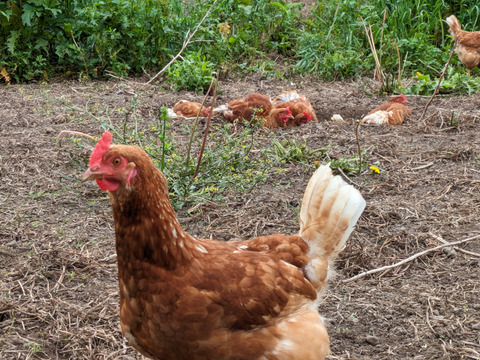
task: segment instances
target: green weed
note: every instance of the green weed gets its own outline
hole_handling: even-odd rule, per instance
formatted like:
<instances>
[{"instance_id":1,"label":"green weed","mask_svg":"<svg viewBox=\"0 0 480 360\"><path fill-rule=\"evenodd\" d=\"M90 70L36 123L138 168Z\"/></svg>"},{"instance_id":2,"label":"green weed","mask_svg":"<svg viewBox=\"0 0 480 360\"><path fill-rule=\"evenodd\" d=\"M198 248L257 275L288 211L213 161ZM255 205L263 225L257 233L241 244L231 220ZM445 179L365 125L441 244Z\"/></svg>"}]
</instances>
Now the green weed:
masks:
<instances>
[{"instance_id":1,"label":"green weed","mask_svg":"<svg viewBox=\"0 0 480 360\"><path fill-rule=\"evenodd\" d=\"M23 344L33 352L31 353L38 354L43 353L43 351L41 345L31 342L26 342L28 343Z\"/></svg>"},{"instance_id":2,"label":"green weed","mask_svg":"<svg viewBox=\"0 0 480 360\"><path fill-rule=\"evenodd\" d=\"M201 55L200 52L187 54L182 61L177 61L167 69L167 82L173 83L175 91L182 90L189 90L199 92L203 92L207 90L212 80L212 73L214 69L214 65L205 59L207 58Z\"/></svg>"},{"instance_id":3,"label":"green weed","mask_svg":"<svg viewBox=\"0 0 480 360\"><path fill-rule=\"evenodd\" d=\"M447 74L440 84L439 93L444 94L455 92L466 94L472 94L480 91L480 78L469 76L465 73L459 73L454 69L449 67L447 70ZM408 94L423 95L431 95L438 84L438 77L431 78L430 75L417 72L415 77L415 81L412 86L408 87L404 92Z\"/></svg>"}]
</instances>

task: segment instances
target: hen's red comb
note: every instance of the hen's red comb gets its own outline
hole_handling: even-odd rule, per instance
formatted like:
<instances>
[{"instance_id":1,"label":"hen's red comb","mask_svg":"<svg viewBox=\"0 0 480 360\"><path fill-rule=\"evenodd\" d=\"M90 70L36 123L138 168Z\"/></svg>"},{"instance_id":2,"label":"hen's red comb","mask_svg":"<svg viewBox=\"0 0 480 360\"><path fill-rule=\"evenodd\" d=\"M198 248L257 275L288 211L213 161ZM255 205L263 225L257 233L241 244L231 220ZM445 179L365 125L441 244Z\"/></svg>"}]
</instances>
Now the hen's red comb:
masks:
<instances>
[{"instance_id":1,"label":"hen's red comb","mask_svg":"<svg viewBox=\"0 0 480 360\"><path fill-rule=\"evenodd\" d=\"M293 115L292 114L290 110L289 106L286 107L286 111L289 115Z\"/></svg>"},{"instance_id":2,"label":"hen's red comb","mask_svg":"<svg viewBox=\"0 0 480 360\"><path fill-rule=\"evenodd\" d=\"M400 98L401 98L403 102L407 102L407 98L402 94L400 94Z\"/></svg>"},{"instance_id":3,"label":"hen's red comb","mask_svg":"<svg viewBox=\"0 0 480 360\"><path fill-rule=\"evenodd\" d=\"M112 139L112 135L110 132L106 131L102 136L92 152L90 159L89 166L91 168L101 162L103 155L109 150Z\"/></svg>"},{"instance_id":4,"label":"hen's red comb","mask_svg":"<svg viewBox=\"0 0 480 360\"><path fill-rule=\"evenodd\" d=\"M307 121L311 121L312 119L311 115L307 114L309 113L303 112L303 115L306 117Z\"/></svg>"}]
</instances>

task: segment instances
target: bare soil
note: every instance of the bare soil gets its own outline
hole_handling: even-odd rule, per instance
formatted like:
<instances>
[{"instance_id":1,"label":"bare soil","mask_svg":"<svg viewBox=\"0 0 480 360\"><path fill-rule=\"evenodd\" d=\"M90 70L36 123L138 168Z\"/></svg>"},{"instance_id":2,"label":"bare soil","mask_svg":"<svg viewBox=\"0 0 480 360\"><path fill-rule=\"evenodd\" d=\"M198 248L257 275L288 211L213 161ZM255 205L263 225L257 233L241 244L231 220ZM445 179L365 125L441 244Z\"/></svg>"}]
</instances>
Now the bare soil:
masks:
<instances>
[{"instance_id":1,"label":"bare soil","mask_svg":"<svg viewBox=\"0 0 480 360\"><path fill-rule=\"evenodd\" d=\"M333 359L480 359L480 238L465 242L458 247L434 250L394 268L346 282L350 278L365 271L396 263L413 255L442 244L441 239L452 242L480 235L480 95L436 98L421 122L420 116L429 97L408 97L414 115L402 126L360 126L360 141L370 164L379 164L380 174L366 172L348 179L360 189L367 202L367 207L336 265L338 275L331 281L320 310L327 322ZM79 179L86 166L80 159L87 157L91 149L80 147L67 138L55 140L61 130L75 130L99 136L102 132L100 120L107 108L115 125L124 120L121 108L128 107L134 96L139 96L138 116L153 120L160 105L172 106L180 98L201 100L202 96L189 92L174 93L129 81L85 83L71 82L0 87L0 359L142 359L140 355L127 344L119 331L118 302L113 222L109 200L94 184L82 184ZM280 232L291 234L299 231L296 213L312 168L300 163L287 163L285 173L257 187L250 193L229 193L227 201L216 203L208 202L179 212L180 221L186 230L197 236L227 240ZM228 80L221 83L220 103L257 91L273 97L285 89L296 89L310 98L320 121L299 128L272 131L277 138L305 140L311 150L331 145L331 157L350 157L356 154L355 121L385 99L369 94L369 81L350 83L324 83L310 79L297 79L287 82L251 78L244 80ZM345 122L334 122L329 120L334 113L342 114Z\"/></svg>"}]
</instances>

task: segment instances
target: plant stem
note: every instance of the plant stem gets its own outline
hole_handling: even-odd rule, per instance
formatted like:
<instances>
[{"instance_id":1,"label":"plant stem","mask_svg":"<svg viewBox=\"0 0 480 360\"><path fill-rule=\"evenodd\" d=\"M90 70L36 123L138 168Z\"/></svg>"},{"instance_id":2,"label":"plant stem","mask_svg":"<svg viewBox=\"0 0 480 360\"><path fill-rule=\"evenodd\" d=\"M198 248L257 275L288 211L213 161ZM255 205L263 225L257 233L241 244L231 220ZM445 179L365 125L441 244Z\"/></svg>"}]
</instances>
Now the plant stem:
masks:
<instances>
[{"instance_id":1,"label":"plant stem","mask_svg":"<svg viewBox=\"0 0 480 360\"><path fill-rule=\"evenodd\" d=\"M361 148L359 138L359 128L361 123L358 119L357 122L355 132L358 149L359 159L359 163L358 174L360 174L362 169L362 159Z\"/></svg>"},{"instance_id":2,"label":"plant stem","mask_svg":"<svg viewBox=\"0 0 480 360\"><path fill-rule=\"evenodd\" d=\"M210 85L207 91L194 121L187 149L185 167L188 168L190 160L191 153L191 149L193 141L194 136L198 122L200 112L206 101L207 96L209 95L214 83L215 79L213 77ZM210 114L209 113L209 118L210 118L213 112L213 108L212 106L212 110Z\"/></svg>"},{"instance_id":3,"label":"plant stem","mask_svg":"<svg viewBox=\"0 0 480 360\"><path fill-rule=\"evenodd\" d=\"M161 169L162 173L164 171L165 163L166 143L166 128L167 122L166 124L167 118L167 108L164 106L161 107L162 114L159 113L159 118L163 119L162 138L162 150L161 165Z\"/></svg>"},{"instance_id":4,"label":"plant stem","mask_svg":"<svg viewBox=\"0 0 480 360\"><path fill-rule=\"evenodd\" d=\"M83 53L79 47L74 37L73 30L70 31L72 39L83 60L86 72L86 75L87 79L89 78L88 69L86 61Z\"/></svg>"},{"instance_id":5,"label":"plant stem","mask_svg":"<svg viewBox=\"0 0 480 360\"><path fill-rule=\"evenodd\" d=\"M215 83L213 94L213 96L211 106L211 110L207 119L207 122L205 127L204 136L202 143L201 149L198 157L197 166L195 170L195 172L192 178L192 182L198 174L206 143L207 137L208 137L210 121L213 114L213 109L214 109L217 90L218 84L218 73L216 78L212 79L212 84ZM197 117L198 119L198 114Z\"/></svg>"},{"instance_id":6,"label":"plant stem","mask_svg":"<svg viewBox=\"0 0 480 360\"><path fill-rule=\"evenodd\" d=\"M432 102L437 93L438 93L440 85L444 76L451 61L454 51L454 49L452 49L448 60L441 75L440 74L439 80L432 96L429 101L426 105L421 116L419 121L423 121L425 115L428 108Z\"/></svg>"}]
</instances>

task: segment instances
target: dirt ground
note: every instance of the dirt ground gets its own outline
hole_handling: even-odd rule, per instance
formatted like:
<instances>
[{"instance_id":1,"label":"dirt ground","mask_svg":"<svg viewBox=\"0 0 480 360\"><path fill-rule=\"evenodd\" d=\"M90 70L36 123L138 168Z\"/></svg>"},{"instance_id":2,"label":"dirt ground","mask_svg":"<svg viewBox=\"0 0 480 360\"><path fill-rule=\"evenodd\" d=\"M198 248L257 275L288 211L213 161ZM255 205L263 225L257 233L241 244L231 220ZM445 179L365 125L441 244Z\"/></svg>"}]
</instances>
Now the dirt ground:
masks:
<instances>
[{"instance_id":1,"label":"dirt ground","mask_svg":"<svg viewBox=\"0 0 480 360\"><path fill-rule=\"evenodd\" d=\"M367 207L336 265L338 275L332 280L320 309L327 322L333 359L480 359L480 95L459 97L436 97L423 120L418 120L429 97L407 97L414 114L403 126L360 126L360 141L370 164L379 164L380 174L367 172L349 178L366 198ZM85 83L71 82L0 87L0 359L142 359L140 355L127 345L119 330L116 260L112 213L106 195L93 184L82 184L79 179L86 166L78 156L88 156L91 149L79 147L66 137L59 143L55 140L61 130L76 130L95 135L101 135L101 120L108 108L113 123L120 123L124 117L119 109L129 105L136 94L139 98L138 115L151 120L161 104L171 106L181 98L201 100L201 95L185 92L175 93L126 81ZM231 193L225 202L204 204L194 209L183 209L178 213L181 224L194 235L222 240L241 239L278 232L292 234L298 231L296 212L311 171L299 163L288 163L282 176L245 194ZM223 81L218 102L224 102L257 91L273 97L285 89L296 89L309 96L320 122L288 130L273 130L277 138L305 140L311 150L331 145L331 156L350 157L356 154L355 121L384 100L370 94L368 82L344 83L322 83L308 78L285 82L252 79ZM477 237L452 248L437 249L390 269L349 281L353 276L397 262L442 244ZM335 113L341 114L346 122L334 122L329 119Z\"/></svg>"}]
</instances>

